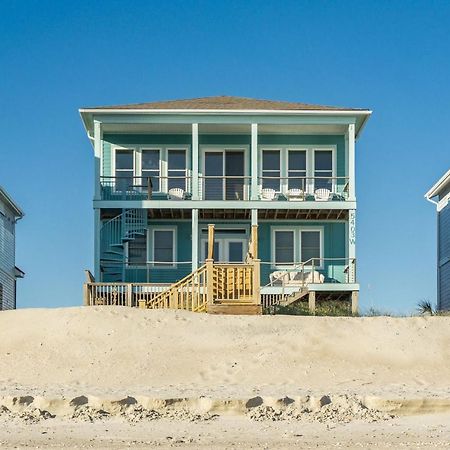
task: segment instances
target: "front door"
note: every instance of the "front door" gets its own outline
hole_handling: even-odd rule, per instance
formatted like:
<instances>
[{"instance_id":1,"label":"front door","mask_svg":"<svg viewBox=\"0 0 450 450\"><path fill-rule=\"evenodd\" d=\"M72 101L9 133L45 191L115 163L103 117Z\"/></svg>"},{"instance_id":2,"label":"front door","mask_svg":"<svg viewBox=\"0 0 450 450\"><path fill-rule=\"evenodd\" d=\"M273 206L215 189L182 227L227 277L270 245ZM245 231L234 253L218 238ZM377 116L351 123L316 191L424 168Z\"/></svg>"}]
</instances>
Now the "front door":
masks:
<instances>
[{"instance_id":1,"label":"front door","mask_svg":"<svg viewBox=\"0 0 450 450\"><path fill-rule=\"evenodd\" d=\"M214 243L214 252L213 257L214 261L218 262L233 263L240 263L244 262L246 251L246 239L220 238L215 238ZM208 244L207 240L202 240L202 257L204 261L207 257L208 249Z\"/></svg>"}]
</instances>

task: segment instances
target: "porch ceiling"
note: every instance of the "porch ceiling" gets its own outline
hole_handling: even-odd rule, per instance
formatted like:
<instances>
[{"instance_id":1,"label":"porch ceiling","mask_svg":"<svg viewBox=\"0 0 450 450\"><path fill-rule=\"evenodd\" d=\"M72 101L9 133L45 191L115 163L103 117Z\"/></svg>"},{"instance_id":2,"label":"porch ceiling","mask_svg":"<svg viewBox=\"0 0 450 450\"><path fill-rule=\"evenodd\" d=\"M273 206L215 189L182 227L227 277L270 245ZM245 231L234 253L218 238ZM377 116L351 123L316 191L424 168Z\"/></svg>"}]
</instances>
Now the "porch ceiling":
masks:
<instances>
[{"instance_id":1,"label":"porch ceiling","mask_svg":"<svg viewBox=\"0 0 450 450\"><path fill-rule=\"evenodd\" d=\"M348 210L325 209L317 210L304 210L300 209L296 210L276 209L258 209L258 220L309 220L313 221L322 220L348 220ZM199 219L239 220L251 220L251 209L199 209ZM192 216L191 209L158 208L148 209L148 215L149 219L167 219L190 220ZM104 209L102 212L102 219L108 219L120 214L120 210L112 209Z\"/></svg>"}]
</instances>

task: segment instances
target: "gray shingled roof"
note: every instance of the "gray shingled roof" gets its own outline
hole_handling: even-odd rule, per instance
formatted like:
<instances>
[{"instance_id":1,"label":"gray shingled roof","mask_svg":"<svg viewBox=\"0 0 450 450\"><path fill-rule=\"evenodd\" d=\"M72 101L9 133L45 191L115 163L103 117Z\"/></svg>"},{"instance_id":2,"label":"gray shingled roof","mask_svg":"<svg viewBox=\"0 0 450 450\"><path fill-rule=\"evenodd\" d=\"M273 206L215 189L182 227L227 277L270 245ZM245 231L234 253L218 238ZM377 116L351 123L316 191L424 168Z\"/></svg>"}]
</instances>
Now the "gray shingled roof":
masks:
<instances>
[{"instance_id":1,"label":"gray shingled roof","mask_svg":"<svg viewBox=\"0 0 450 450\"><path fill-rule=\"evenodd\" d=\"M215 96L211 97L206 97L190 99L173 100L122 105L104 106L86 108L82 108L86 110L93 109L93 110L104 109L142 110L155 109L162 110L166 109L207 110L285 110L334 111L368 111L365 109L328 106L310 104L294 102L277 101L229 96Z\"/></svg>"}]
</instances>

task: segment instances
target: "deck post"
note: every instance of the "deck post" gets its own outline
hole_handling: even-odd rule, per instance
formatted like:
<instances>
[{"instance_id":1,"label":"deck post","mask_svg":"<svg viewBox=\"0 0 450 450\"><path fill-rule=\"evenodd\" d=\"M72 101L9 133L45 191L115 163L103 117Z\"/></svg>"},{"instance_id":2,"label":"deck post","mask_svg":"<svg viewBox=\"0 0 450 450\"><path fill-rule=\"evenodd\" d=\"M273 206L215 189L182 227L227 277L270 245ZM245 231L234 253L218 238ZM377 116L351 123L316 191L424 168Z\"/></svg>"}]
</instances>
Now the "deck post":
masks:
<instances>
[{"instance_id":1,"label":"deck post","mask_svg":"<svg viewBox=\"0 0 450 450\"><path fill-rule=\"evenodd\" d=\"M315 314L316 304L316 292L314 291L310 291L308 295L308 304L310 313Z\"/></svg>"},{"instance_id":2,"label":"deck post","mask_svg":"<svg viewBox=\"0 0 450 450\"><path fill-rule=\"evenodd\" d=\"M262 303L261 302L260 289L260 260L258 259L254 259L253 262L253 278L252 282L253 286L252 285L253 293L253 303L258 304Z\"/></svg>"},{"instance_id":3,"label":"deck post","mask_svg":"<svg viewBox=\"0 0 450 450\"><path fill-rule=\"evenodd\" d=\"M193 209L192 212L192 230L191 234L192 246L192 266L191 271L193 272L197 271L199 258L198 257L198 209Z\"/></svg>"},{"instance_id":4,"label":"deck post","mask_svg":"<svg viewBox=\"0 0 450 450\"><path fill-rule=\"evenodd\" d=\"M351 294L351 307L352 315L357 315L358 313L358 291L352 291Z\"/></svg>"},{"instance_id":5,"label":"deck post","mask_svg":"<svg viewBox=\"0 0 450 450\"><path fill-rule=\"evenodd\" d=\"M89 287L90 287L88 283L84 283L83 286L83 305L86 306L90 306L89 291L90 291Z\"/></svg>"},{"instance_id":6,"label":"deck post","mask_svg":"<svg viewBox=\"0 0 450 450\"><path fill-rule=\"evenodd\" d=\"M192 196L192 200L199 200L200 196L199 175L199 144L198 127L198 123L193 123L192 126L192 177L191 182Z\"/></svg>"},{"instance_id":7,"label":"deck post","mask_svg":"<svg viewBox=\"0 0 450 450\"><path fill-rule=\"evenodd\" d=\"M94 167L94 178L95 182L94 191L94 196L95 200L101 200L101 169L102 147L102 137L101 122L97 120L94 120L94 154L95 158Z\"/></svg>"},{"instance_id":8,"label":"deck post","mask_svg":"<svg viewBox=\"0 0 450 450\"><path fill-rule=\"evenodd\" d=\"M251 200L258 200L258 123L252 123L251 126Z\"/></svg>"},{"instance_id":9,"label":"deck post","mask_svg":"<svg viewBox=\"0 0 450 450\"><path fill-rule=\"evenodd\" d=\"M208 258L205 262L206 266L206 278L207 300L207 305L213 305L214 298L214 291L213 287L214 279L214 273L213 260Z\"/></svg>"},{"instance_id":10,"label":"deck post","mask_svg":"<svg viewBox=\"0 0 450 450\"><path fill-rule=\"evenodd\" d=\"M258 258L258 225L252 225L251 232L251 241L252 245L251 252L252 252L251 256L254 260Z\"/></svg>"},{"instance_id":11,"label":"deck post","mask_svg":"<svg viewBox=\"0 0 450 450\"><path fill-rule=\"evenodd\" d=\"M355 266L356 250L356 210L349 210L348 227L348 259L349 257L348 266L348 283L356 283L356 270Z\"/></svg>"},{"instance_id":12,"label":"deck post","mask_svg":"<svg viewBox=\"0 0 450 450\"><path fill-rule=\"evenodd\" d=\"M101 230L100 209L94 209L94 276L95 280L100 282L103 281L101 277L100 267L101 249L101 241L100 234Z\"/></svg>"},{"instance_id":13,"label":"deck post","mask_svg":"<svg viewBox=\"0 0 450 450\"><path fill-rule=\"evenodd\" d=\"M133 287L131 283L128 283L127 286L127 297L126 295L127 302L127 306L132 307L133 305Z\"/></svg>"},{"instance_id":14,"label":"deck post","mask_svg":"<svg viewBox=\"0 0 450 450\"><path fill-rule=\"evenodd\" d=\"M207 259L209 259L213 260L214 256L214 224L209 224L208 227L208 252Z\"/></svg>"},{"instance_id":15,"label":"deck post","mask_svg":"<svg viewBox=\"0 0 450 450\"><path fill-rule=\"evenodd\" d=\"M355 124L349 124L348 127L347 137L348 141L348 166L349 188L349 201L355 201L355 141Z\"/></svg>"}]
</instances>

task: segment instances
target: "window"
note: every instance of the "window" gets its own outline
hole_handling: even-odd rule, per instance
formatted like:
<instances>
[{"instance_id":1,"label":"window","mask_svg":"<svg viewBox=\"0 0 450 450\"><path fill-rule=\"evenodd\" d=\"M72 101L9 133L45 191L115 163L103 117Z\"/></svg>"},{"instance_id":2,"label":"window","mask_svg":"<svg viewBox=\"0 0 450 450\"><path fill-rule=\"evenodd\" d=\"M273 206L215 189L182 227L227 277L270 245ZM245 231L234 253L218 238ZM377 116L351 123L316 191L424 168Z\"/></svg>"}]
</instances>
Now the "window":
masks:
<instances>
[{"instance_id":1,"label":"window","mask_svg":"<svg viewBox=\"0 0 450 450\"><path fill-rule=\"evenodd\" d=\"M153 230L153 256L154 266L159 267L173 267L175 258L175 234L174 230L163 229L159 230Z\"/></svg>"},{"instance_id":2,"label":"window","mask_svg":"<svg viewBox=\"0 0 450 450\"><path fill-rule=\"evenodd\" d=\"M306 151L304 150L300 151L296 150L288 150L288 189L296 188L301 189L304 191L306 190L306 178L307 174Z\"/></svg>"},{"instance_id":3,"label":"window","mask_svg":"<svg viewBox=\"0 0 450 450\"><path fill-rule=\"evenodd\" d=\"M142 150L141 162L141 166L142 186L147 188L150 180L151 186L153 191L158 192L160 191L160 150L156 149L148 149L146 150Z\"/></svg>"},{"instance_id":4,"label":"window","mask_svg":"<svg viewBox=\"0 0 450 450\"><path fill-rule=\"evenodd\" d=\"M146 234L142 235L138 235L132 240L128 242L128 264L133 265L146 265L147 261L147 238Z\"/></svg>"},{"instance_id":5,"label":"window","mask_svg":"<svg viewBox=\"0 0 450 450\"><path fill-rule=\"evenodd\" d=\"M275 232L275 265L292 264L294 261L294 230L279 230Z\"/></svg>"},{"instance_id":6,"label":"window","mask_svg":"<svg viewBox=\"0 0 450 450\"><path fill-rule=\"evenodd\" d=\"M289 229L285 229L280 227L275 227L272 231L272 258L273 266L284 266L292 264L298 264L302 262L313 265L317 268L323 267L323 229L320 227L315 228L307 227L294 227Z\"/></svg>"},{"instance_id":7,"label":"window","mask_svg":"<svg viewBox=\"0 0 450 450\"><path fill-rule=\"evenodd\" d=\"M280 154L280 150L263 150L262 155L262 175L263 179L262 186L264 188L270 188L276 191L280 191L280 179L281 173Z\"/></svg>"},{"instance_id":8,"label":"window","mask_svg":"<svg viewBox=\"0 0 450 450\"><path fill-rule=\"evenodd\" d=\"M186 189L186 151L182 150L168 149L168 189L175 188L180 188L184 190Z\"/></svg>"},{"instance_id":9,"label":"window","mask_svg":"<svg viewBox=\"0 0 450 450\"><path fill-rule=\"evenodd\" d=\"M315 185L315 189L324 188L328 189L332 192L333 182L333 152L329 150L314 150L314 169Z\"/></svg>"},{"instance_id":10,"label":"window","mask_svg":"<svg viewBox=\"0 0 450 450\"><path fill-rule=\"evenodd\" d=\"M314 259L314 266L321 266L321 234L319 230L305 230L301 232L301 261L306 262ZM312 264L312 260L311 262L308 264Z\"/></svg>"},{"instance_id":11,"label":"window","mask_svg":"<svg viewBox=\"0 0 450 450\"><path fill-rule=\"evenodd\" d=\"M122 191L126 191L131 189L133 185L134 167L134 150L115 150L115 169L116 185L116 189Z\"/></svg>"}]
</instances>

